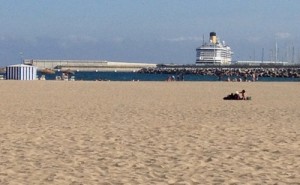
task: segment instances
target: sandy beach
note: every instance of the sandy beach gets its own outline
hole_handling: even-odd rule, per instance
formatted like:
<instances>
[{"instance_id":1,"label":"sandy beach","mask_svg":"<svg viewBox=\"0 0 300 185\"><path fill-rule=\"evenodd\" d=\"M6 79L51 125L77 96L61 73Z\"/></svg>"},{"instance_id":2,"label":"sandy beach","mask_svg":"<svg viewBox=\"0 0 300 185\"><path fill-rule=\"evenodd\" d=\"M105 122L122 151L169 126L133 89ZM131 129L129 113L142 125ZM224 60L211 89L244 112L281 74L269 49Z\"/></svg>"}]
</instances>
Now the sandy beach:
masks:
<instances>
[{"instance_id":1,"label":"sandy beach","mask_svg":"<svg viewBox=\"0 0 300 185\"><path fill-rule=\"evenodd\" d=\"M73 82L57 81L0 81L1 104L0 115L0 185L38 184L57 184L61 185L94 184L108 185L125 184L227 184L300 184L300 83L269 82L242 83L226 82L99 82L77 81ZM222 98L232 92L246 90L246 95L252 97L252 101L226 101Z\"/></svg>"}]
</instances>

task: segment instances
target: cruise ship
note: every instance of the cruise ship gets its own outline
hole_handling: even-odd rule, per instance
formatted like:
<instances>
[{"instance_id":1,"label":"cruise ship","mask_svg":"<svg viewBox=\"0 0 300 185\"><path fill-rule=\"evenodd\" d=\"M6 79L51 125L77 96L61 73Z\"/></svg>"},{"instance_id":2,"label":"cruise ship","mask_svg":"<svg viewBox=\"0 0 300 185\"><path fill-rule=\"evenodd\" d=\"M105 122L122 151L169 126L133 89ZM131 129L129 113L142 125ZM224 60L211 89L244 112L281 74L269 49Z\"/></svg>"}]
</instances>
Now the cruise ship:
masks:
<instances>
[{"instance_id":1,"label":"cruise ship","mask_svg":"<svg viewBox=\"0 0 300 185\"><path fill-rule=\"evenodd\" d=\"M225 45L225 44L224 40L221 44L218 39L215 32L210 32L210 41L209 43L205 43L201 46L196 49L197 54L196 55L196 65L202 64L209 65L215 65L230 64L232 60L232 57L233 53L228 45Z\"/></svg>"}]
</instances>

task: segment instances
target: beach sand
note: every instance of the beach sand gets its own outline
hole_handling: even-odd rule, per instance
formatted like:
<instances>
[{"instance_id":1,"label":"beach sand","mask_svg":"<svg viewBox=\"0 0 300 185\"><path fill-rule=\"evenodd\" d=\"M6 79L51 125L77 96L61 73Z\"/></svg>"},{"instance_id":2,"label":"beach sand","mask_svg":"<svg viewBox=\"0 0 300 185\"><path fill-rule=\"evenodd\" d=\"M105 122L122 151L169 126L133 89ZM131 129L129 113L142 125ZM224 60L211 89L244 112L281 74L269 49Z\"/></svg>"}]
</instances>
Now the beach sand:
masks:
<instances>
[{"instance_id":1,"label":"beach sand","mask_svg":"<svg viewBox=\"0 0 300 185\"><path fill-rule=\"evenodd\" d=\"M94 184L213 184L300 184L300 83L234 82L89 82L77 81L73 82L55 81L0 81L1 104L0 115L0 185L35 184L57 184L61 185ZM246 95L252 97L252 101L226 101L222 98L232 92L246 90Z\"/></svg>"}]
</instances>

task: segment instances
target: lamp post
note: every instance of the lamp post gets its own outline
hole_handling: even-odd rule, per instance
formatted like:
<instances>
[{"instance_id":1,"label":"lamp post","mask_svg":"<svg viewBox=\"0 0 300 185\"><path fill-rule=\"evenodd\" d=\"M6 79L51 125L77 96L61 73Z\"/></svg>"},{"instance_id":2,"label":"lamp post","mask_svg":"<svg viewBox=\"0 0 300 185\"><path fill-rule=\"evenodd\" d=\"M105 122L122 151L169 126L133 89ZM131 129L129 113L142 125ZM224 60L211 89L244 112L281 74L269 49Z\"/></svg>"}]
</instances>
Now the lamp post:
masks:
<instances>
[{"instance_id":1,"label":"lamp post","mask_svg":"<svg viewBox=\"0 0 300 185\"><path fill-rule=\"evenodd\" d=\"M23 63L23 52L19 52L21 63L22 65Z\"/></svg>"}]
</instances>

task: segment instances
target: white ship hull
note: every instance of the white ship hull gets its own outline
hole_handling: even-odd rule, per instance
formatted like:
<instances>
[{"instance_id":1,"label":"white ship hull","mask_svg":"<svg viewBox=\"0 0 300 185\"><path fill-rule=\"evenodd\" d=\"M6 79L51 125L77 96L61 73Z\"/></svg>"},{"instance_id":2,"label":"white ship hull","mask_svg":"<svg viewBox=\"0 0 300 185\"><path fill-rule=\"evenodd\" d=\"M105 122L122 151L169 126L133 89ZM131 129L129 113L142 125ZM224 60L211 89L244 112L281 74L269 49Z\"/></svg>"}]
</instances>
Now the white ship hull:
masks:
<instances>
[{"instance_id":1,"label":"white ship hull","mask_svg":"<svg viewBox=\"0 0 300 185\"><path fill-rule=\"evenodd\" d=\"M233 53L231 50L231 48L224 43L220 43L217 39L216 34L213 32L211 32L210 35L210 43L205 43L201 46L196 49L197 54L196 57L196 64L211 64L209 65L216 64L230 64L232 60L232 57Z\"/></svg>"}]
</instances>

